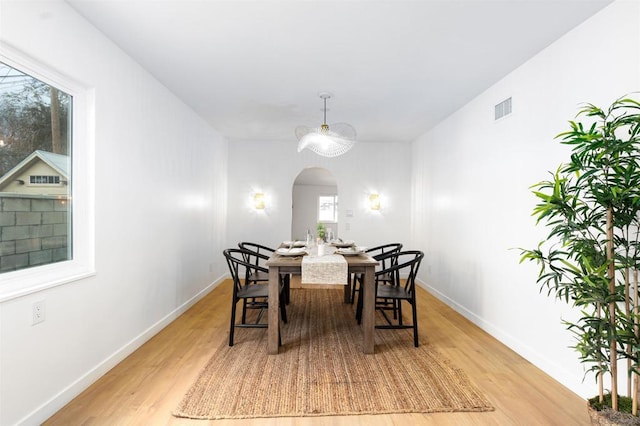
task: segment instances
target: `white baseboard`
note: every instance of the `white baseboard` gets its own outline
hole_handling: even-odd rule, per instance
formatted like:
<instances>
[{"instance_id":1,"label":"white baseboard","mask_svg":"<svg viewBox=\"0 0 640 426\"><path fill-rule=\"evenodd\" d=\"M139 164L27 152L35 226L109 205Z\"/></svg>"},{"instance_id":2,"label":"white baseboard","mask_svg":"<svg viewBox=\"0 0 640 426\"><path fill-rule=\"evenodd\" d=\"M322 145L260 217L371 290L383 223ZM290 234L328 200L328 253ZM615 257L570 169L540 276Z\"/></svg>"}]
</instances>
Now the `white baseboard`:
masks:
<instances>
[{"instance_id":1,"label":"white baseboard","mask_svg":"<svg viewBox=\"0 0 640 426\"><path fill-rule=\"evenodd\" d=\"M228 276L222 276L215 280L191 298L131 340L126 344L46 402L21 419L17 424L22 425L39 425L53 415L114 367L131 354L186 311L225 280Z\"/></svg>"}]
</instances>

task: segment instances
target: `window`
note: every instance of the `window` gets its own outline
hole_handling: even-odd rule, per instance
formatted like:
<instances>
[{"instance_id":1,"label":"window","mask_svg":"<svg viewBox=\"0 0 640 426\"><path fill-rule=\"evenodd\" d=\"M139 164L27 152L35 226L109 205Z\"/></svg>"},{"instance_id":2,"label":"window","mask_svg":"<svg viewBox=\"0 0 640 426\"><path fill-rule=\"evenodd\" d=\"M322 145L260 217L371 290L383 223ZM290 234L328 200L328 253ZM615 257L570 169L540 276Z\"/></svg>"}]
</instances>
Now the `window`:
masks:
<instances>
[{"instance_id":1,"label":"window","mask_svg":"<svg viewBox=\"0 0 640 426\"><path fill-rule=\"evenodd\" d=\"M338 195L320 195L318 201L318 222L337 222L338 214L337 216L338 206Z\"/></svg>"},{"instance_id":2,"label":"window","mask_svg":"<svg viewBox=\"0 0 640 426\"><path fill-rule=\"evenodd\" d=\"M30 176L30 183L32 184L49 185L60 184L60 176L35 175L31 175L33 176Z\"/></svg>"},{"instance_id":3,"label":"window","mask_svg":"<svg viewBox=\"0 0 640 426\"><path fill-rule=\"evenodd\" d=\"M72 220L69 187L51 192L41 188L36 194L27 186L21 184L25 175L29 177L29 184L43 186L60 184L60 176L50 175L32 175L32 171L61 169L68 174L71 161L72 115L73 97L58 88L31 76L7 64L0 62L0 183L0 199L2 203L0 226L1 243L0 258L0 273L33 267L71 259L73 251L71 236Z\"/></svg>"},{"instance_id":4,"label":"window","mask_svg":"<svg viewBox=\"0 0 640 426\"><path fill-rule=\"evenodd\" d=\"M85 89L54 71L47 68L7 46L0 46L0 302L46 288L83 278L94 273L93 227L94 219L92 200L93 176L93 135L89 133L93 98L93 92Z\"/></svg>"}]
</instances>

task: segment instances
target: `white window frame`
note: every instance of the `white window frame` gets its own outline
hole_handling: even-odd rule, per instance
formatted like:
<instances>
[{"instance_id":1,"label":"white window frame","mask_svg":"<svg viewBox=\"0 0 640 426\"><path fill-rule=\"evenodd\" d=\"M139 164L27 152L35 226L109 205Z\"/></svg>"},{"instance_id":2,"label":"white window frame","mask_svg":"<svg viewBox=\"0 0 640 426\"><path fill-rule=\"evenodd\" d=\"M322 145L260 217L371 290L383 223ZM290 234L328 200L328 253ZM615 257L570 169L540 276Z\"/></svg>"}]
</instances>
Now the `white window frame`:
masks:
<instances>
[{"instance_id":1,"label":"white window frame","mask_svg":"<svg viewBox=\"0 0 640 426\"><path fill-rule=\"evenodd\" d=\"M95 274L95 190L94 165L95 127L94 123L95 102L94 89L87 88L5 44L0 46L0 61L69 94L73 97L72 116L72 139L71 143L72 161L72 228L71 230L73 259L9 272L0 273L0 302L12 299L53 287L69 283Z\"/></svg>"}]
</instances>

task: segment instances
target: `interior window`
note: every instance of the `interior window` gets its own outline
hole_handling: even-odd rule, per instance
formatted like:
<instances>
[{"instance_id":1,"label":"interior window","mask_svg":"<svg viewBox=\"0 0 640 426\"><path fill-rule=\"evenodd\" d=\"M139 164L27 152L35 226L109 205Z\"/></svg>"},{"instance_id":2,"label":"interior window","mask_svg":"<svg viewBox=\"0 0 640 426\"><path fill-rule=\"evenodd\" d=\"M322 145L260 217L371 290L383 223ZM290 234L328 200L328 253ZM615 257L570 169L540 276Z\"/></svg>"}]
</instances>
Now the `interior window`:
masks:
<instances>
[{"instance_id":1,"label":"interior window","mask_svg":"<svg viewBox=\"0 0 640 426\"><path fill-rule=\"evenodd\" d=\"M338 199L338 195L320 195L318 201L318 222L337 222Z\"/></svg>"}]
</instances>

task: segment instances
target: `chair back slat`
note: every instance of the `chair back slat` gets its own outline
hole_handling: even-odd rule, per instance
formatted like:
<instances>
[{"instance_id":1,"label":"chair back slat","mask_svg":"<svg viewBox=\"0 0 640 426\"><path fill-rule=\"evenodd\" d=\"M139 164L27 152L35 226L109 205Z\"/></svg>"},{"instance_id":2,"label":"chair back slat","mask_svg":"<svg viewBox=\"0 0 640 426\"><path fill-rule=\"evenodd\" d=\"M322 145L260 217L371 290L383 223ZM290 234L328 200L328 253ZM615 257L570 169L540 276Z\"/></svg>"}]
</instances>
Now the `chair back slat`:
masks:
<instances>
[{"instance_id":1,"label":"chair back slat","mask_svg":"<svg viewBox=\"0 0 640 426\"><path fill-rule=\"evenodd\" d=\"M238 245L240 249L246 250L244 257L246 262L254 264L260 272L268 273L268 269L265 264L266 262L275 251L275 249L253 242L240 242ZM255 271L247 269L245 279L250 280Z\"/></svg>"},{"instance_id":2,"label":"chair back slat","mask_svg":"<svg viewBox=\"0 0 640 426\"><path fill-rule=\"evenodd\" d=\"M239 248L252 252L256 255L249 258L257 265L264 266L264 261L268 260L271 255L275 252L275 249L257 243L251 242L240 242L238 244Z\"/></svg>"},{"instance_id":3,"label":"chair back slat","mask_svg":"<svg viewBox=\"0 0 640 426\"><path fill-rule=\"evenodd\" d=\"M375 272L377 282L380 277L385 277L390 276L394 278L391 281L390 285L401 285L401 275L406 279L404 287L407 291L412 293L415 288L415 280L422 260L424 256L424 252L414 250L408 251L388 252L376 259L389 265L385 268Z\"/></svg>"},{"instance_id":4,"label":"chair back slat","mask_svg":"<svg viewBox=\"0 0 640 426\"><path fill-rule=\"evenodd\" d=\"M248 250L240 249L227 249L223 251L228 267L234 283L234 291L238 291L244 286L250 283L249 277L253 274L259 271L268 273L268 269L259 265L256 265L252 259L255 255L255 253ZM244 276L244 281L240 278Z\"/></svg>"},{"instance_id":5,"label":"chair back slat","mask_svg":"<svg viewBox=\"0 0 640 426\"><path fill-rule=\"evenodd\" d=\"M380 269L386 269L388 265L386 264L393 260L386 256L391 253L397 253L402 250L403 244L401 243L386 243L388 244L381 245L367 249L365 252L380 262Z\"/></svg>"}]
</instances>

